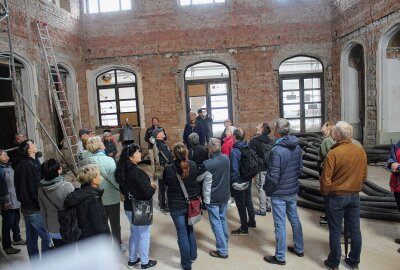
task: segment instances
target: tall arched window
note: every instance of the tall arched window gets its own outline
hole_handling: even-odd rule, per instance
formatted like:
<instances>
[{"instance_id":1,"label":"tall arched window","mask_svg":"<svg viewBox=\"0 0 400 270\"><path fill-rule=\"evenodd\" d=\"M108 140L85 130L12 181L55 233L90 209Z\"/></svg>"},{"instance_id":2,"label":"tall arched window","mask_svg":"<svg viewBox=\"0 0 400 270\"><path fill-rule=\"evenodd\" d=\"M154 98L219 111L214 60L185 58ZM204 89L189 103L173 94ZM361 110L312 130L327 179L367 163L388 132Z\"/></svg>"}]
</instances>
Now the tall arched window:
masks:
<instances>
[{"instance_id":1,"label":"tall arched window","mask_svg":"<svg viewBox=\"0 0 400 270\"><path fill-rule=\"evenodd\" d=\"M96 79L98 99L99 121L101 126L121 126L127 118L132 126L139 126L139 117L137 99L136 75L134 73L124 70L115 69L102 73Z\"/></svg>"},{"instance_id":2,"label":"tall arched window","mask_svg":"<svg viewBox=\"0 0 400 270\"><path fill-rule=\"evenodd\" d=\"M317 132L321 129L321 125L324 120L324 112L323 99L324 95L323 84L323 67L320 61L310 57L304 56L299 56L287 60L282 63L279 68L280 86L280 111L281 117L288 119L291 124L291 132Z\"/></svg>"},{"instance_id":3,"label":"tall arched window","mask_svg":"<svg viewBox=\"0 0 400 270\"><path fill-rule=\"evenodd\" d=\"M207 111L213 120L212 131L213 136L217 137L221 135L224 129L224 120L228 119L232 119L231 90L230 89L230 74L228 68L222 64L214 62L201 62L187 68L185 75L186 103L187 105L187 115L191 110L197 113L198 109L207 109Z\"/></svg>"}]
</instances>

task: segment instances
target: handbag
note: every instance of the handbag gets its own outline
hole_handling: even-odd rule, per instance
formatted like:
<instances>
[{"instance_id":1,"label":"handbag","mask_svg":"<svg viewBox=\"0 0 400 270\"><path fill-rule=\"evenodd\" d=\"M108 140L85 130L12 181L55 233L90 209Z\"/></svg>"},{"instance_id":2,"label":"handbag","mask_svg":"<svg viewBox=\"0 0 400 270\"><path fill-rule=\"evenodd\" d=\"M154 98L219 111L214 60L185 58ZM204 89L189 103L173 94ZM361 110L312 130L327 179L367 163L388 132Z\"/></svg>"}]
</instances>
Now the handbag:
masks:
<instances>
[{"instance_id":1,"label":"handbag","mask_svg":"<svg viewBox=\"0 0 400 270\"><path fill-rule=\"evenodd\" d=\"M179 174L176 174L182 190L186 199L186 201L188 205L188 225L192 226L200 221L201 219L202 212L201 211L201 199L200 197L190 200L188 194L181 177Z\"/></svg>"},{"instance_id":2,"label":"handbag","mask_svg":"<svg viewBox=\"0 0 400 270\"><path fill-rule=\"evenodd\" d=\"M160 152L168 163L168 159L162 151L159 151L158 147L157 147L156 143L154 143L153 148L153 153L155 161L155 169L153 177L155 179L163 179L163 176L165 167L160 164L159 155Z\"/></svg>"},{"instance_id":3,"label":"handbag","mask_svg":"<svg viewBox=\"0 0 400 270\"><path fill-rule=\"evenodd\" d=\"M142 226L151 225L153 221L153 203L152 199L145 201L138 200L134 199L132 195L129 192L129 197L128 197L132 204L133 211L132 216L132 224L138 226Z\"/></svg>"}]
</instances>

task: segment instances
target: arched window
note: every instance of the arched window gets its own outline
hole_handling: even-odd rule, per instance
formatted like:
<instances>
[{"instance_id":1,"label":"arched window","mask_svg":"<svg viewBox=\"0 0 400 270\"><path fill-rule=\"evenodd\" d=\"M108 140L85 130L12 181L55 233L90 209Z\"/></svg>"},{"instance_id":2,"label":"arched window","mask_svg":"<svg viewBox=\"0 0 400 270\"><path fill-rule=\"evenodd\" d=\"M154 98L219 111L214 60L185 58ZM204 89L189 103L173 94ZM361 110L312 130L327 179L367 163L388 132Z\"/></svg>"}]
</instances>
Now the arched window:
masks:
<instances>
[{"instance_id":1,"label":"arched window","mask_svg":"<svg viewBox=\"0 0 400 270\"><path fill-rule=\"evenodd\" d=\"M137 98L136 76L134 73L124 70L114 69L103 73L98 76L96 81L98 98L99 120L101 126L121 126L127 118L132 126L139 126L139 120Z\"/></svg>"},{"instance_id":2,"label":"arched window","mask_svg":"<svg viewBox=\"0 0 400 270\"><path fill-rule=\"evenodd\" d=\"M224 129L224 120L228 119L232 119L231 92L230 85L230 74L228 68L222 64L214 62L202 62L188 67L185 73L186 105L187 103L187 115L191 110L197 113L198 109L207 109L208 114L213 119L212 130L212 136L217 137L221 135Z\"/></svg>"},{"instance_id":3,"label":"arched window","mask_svg":"<svg viewBox=\"0 0 400 270\"><path fill-rule=\"evenodd\" d=\"M324 112L323 99L324 95L323 86L323 67L320 61L310 57L304 56L299 56L287 60L282 63L279 68L280 86L280 111L281 117L288 119L291 124L291 132L318 132L324 120Z\"/></svg>"}]
</instances>

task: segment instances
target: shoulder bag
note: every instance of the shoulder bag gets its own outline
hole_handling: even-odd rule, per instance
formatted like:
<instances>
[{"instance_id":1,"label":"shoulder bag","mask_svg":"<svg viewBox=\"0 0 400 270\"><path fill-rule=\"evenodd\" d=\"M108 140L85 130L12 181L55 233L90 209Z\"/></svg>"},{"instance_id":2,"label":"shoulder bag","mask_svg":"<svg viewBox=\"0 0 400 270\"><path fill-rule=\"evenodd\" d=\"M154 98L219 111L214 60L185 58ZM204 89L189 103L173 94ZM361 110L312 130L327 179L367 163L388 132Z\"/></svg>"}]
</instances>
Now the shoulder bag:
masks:
<instances>
[{"instance_id":1,"label":"shoulder bag","mask_svg":"<svg viewBox=\"0 0 400 270\"><path fill-rule=\"evenodd\" d=\"M201 211L201 199L200 197L190 200L188 194L181 177L179 174L176 174L182 190L186 199L186 201L188 205L188 225L192 226L200 221L201 219L202 212Z\"/></svg>"},{"instance_id":2,"label":"shoulder bag","mask_svg":"<svg viewBox=\"0 0 400 270\"><path fill-rule=\"evenodd\" d=\"M137 200L129 193L128 197L132 204L133 211L132 216L132 224L138 226L142 226L151 225L153 220L153 208L152 199L145 201Z\"/></svg>"}]
</instances>

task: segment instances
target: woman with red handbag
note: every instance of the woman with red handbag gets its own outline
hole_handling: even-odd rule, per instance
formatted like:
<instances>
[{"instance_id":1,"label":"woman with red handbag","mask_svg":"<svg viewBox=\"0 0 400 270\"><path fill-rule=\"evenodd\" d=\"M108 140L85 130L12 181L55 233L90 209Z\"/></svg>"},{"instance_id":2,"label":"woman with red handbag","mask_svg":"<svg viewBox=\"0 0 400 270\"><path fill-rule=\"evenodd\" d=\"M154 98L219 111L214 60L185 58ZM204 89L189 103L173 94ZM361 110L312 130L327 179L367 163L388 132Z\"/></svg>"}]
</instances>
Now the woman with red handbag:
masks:
<instances>
[{"instance_id":1,"label":"woman with red handbag","mask_svg":"<svg viewBox=\"0 0 400 270\"><path fill-rule=\"evenodd\" d=\"M167 192L168 204L171 217L175 225L178 238L178 242L181 258L181 264L184 270L188 270L192 269L192 262L196 260L197 256L197 245L193 226L188 224L188 201L178 179L181 178L187 193L189 200L195 199L199 197L199 192L198 183L196 182L197 174L197 165L192 161L188 160L188 151L186 147L183 143L176 143L173 148L174 159L174 163L165 167L164 174L164 181L168 188Z\"/></svg>"}]
</instances>

